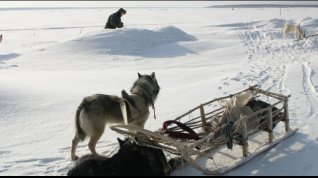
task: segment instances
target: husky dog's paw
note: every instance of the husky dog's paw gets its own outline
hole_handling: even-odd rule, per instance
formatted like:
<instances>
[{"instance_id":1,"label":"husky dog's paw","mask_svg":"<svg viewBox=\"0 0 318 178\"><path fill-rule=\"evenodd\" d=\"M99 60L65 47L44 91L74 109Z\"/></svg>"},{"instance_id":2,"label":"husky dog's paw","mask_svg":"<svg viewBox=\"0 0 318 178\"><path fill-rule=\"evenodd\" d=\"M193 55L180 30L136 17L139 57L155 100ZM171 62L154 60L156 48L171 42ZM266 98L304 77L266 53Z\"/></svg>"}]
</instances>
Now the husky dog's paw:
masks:
<instances>
[{"instance_id":1,"label":"husky dog's paw","mask_svg":"<svg viewBox=\"0 0 318 178\"><path fill-rule=\"evenodd\" d=\"M76 156L73 156L70 158L74 161L76 161L80 158L79 157L75 155Z\"/></svg>"}]
</instances>

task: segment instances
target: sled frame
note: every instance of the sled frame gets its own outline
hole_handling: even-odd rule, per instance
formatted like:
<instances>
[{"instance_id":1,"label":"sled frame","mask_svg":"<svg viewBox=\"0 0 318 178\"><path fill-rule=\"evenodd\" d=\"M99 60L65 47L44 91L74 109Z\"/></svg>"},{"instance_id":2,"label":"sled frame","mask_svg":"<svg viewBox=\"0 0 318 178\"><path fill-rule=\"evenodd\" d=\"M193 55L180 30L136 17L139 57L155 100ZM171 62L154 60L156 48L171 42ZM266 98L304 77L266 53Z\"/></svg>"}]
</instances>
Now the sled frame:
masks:
<instances>
[{"instance_id":1,"label":"sled frame","mask_svg":"<svg viewBox=\"0 0 318 178\"><path fill-rule=\"evenodd\" d=\"M259 110L235 122L235 124L243 124L242 128L243 132L244 143L242 146L242 158L237 160L226 168L210 170L202 167L196 162L194 157L206 157L213 160L213 156L207 156L207 154L212 152L222 146L226 145L227 140L223 135L215 139L215 134L211 128L210 124L215 117L220 117L224 111L224 107L222 107L209 111L206 107L214 104L222 100L232 98L235 94L215 99L202 104L179 116L174 120L186 124L193 129L201 129L201 133L197 133L202 137L198 140L178 139L169 137L160 130L154 132L133 126L121 124L111 126L111 129L121 134L133 137L136 143L144 146L157 148L182 157L188 164L205 174L210 175L217 175L226 173L245 163L256 156L275 146L285 139L296 133L299 129L292 129L289 127L289 123L288 100L291 95L287 96L275 93L265 91L254 86L252 86L247 89L237 93L238 94L247 91L252 91L254 96L260 95L275 100L275 102L267 107ZM252 130L248 130L246 126L249 119L253 119L256 115L265 119L269 125L268 138L255 152L251 153L248 152L248 139L250 136L258 133L258 129ZM279 137L274 138L272 125L273 121L273 118L282 113L284 114L280 121L285 123L285 133ZM200 114L190 119L187 116L191 115L194 111ZM273 111L274 107L280 106L277 111ZM172 127L171 130L180 130L176 127Z\"/></svg>"}]
</instances>

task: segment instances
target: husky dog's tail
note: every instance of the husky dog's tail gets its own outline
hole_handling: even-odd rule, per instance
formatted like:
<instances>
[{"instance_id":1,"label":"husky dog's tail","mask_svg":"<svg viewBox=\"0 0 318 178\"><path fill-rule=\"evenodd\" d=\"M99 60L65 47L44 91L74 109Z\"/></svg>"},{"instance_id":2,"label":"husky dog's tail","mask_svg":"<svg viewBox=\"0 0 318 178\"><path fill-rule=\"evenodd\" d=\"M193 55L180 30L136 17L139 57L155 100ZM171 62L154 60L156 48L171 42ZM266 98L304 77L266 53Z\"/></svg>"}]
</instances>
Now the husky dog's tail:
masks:
<instances>
[{"instance_id":1,"label":"husky dog's tail","mask_svg":"<svg viewBox=\"0 0 318 178\"><path fill-rule=\"evenodd\" d=\"M86 134L83 130L80 125L80 115L82 110L86 108L84 107L86 107L88 102L87 102L84 98L82 102L79 106L76 112L75 118L76 126L76 134L79 140L84 141L85 137L86 139Z\"/></svg>"}]
</instances>

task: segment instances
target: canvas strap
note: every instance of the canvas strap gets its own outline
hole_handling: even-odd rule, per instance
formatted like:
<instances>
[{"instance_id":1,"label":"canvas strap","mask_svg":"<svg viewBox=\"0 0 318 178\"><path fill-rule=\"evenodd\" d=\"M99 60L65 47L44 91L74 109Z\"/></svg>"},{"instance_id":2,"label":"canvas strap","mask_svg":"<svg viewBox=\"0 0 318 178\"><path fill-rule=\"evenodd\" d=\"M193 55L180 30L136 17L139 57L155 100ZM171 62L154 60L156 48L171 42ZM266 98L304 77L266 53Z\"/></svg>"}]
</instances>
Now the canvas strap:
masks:
<instances>
[{"instance_id":1,"label":"canvas strap","mask_svg":"<svg viewBox=\"0 0 318 178\"><path fill-rule=\"evenodd\" d=\"M120 101L120 106L121 110L125 125L128 125L127 107L126 106L125 100L123 97Z\"/></svg>"}]
</instances>

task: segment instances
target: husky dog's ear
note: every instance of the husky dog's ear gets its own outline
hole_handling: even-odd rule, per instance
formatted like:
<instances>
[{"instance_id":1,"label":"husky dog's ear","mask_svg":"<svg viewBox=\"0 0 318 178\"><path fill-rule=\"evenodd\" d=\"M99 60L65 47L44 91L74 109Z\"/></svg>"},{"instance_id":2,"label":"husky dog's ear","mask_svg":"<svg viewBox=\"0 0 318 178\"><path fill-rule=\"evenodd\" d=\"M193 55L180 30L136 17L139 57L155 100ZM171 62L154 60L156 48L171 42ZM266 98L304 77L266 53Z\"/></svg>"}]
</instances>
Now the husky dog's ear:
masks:
<instances>
[{"instance_id":1,"label":"husky dog's ear","mask_svg":"<svg viewBox=\"0 0 318 178\"><path fill-rule=\"evenodd\" d=\"M138 74L138 78L141 78L142 76L139 72Z\"/></svg>"},{"instance_id":2,"label":"husky dog's ear","mask_svg":"<svg viewBox=\"0 0 318 178\"><path fill-rule=\"evenodd\" d=\"M127 92L124 90L122 90L121 93L123 98L125 98L129 96Z\"/></svg>"},{"instance_id":3,"label":"husky dog's ear","mask_svg":"<svg viewBox=\"0 0 318 178\"><path fill-rule=\"evenodd\" d=\"M156 78L155 73L154 71L151 75L151 76L154 80Z\"/></svg>"},{"instance_id":4,"label":"husky dog's ear","mask_svg":"<svg viewBox=\"0 0 318 178\"><path fill-rule=\"evenodd\" d=\"M125 141L124 141L119 138L117 138L118 142L119 142L119 146L122 147L124 145Z\"/></svg>"}]
</instances>

